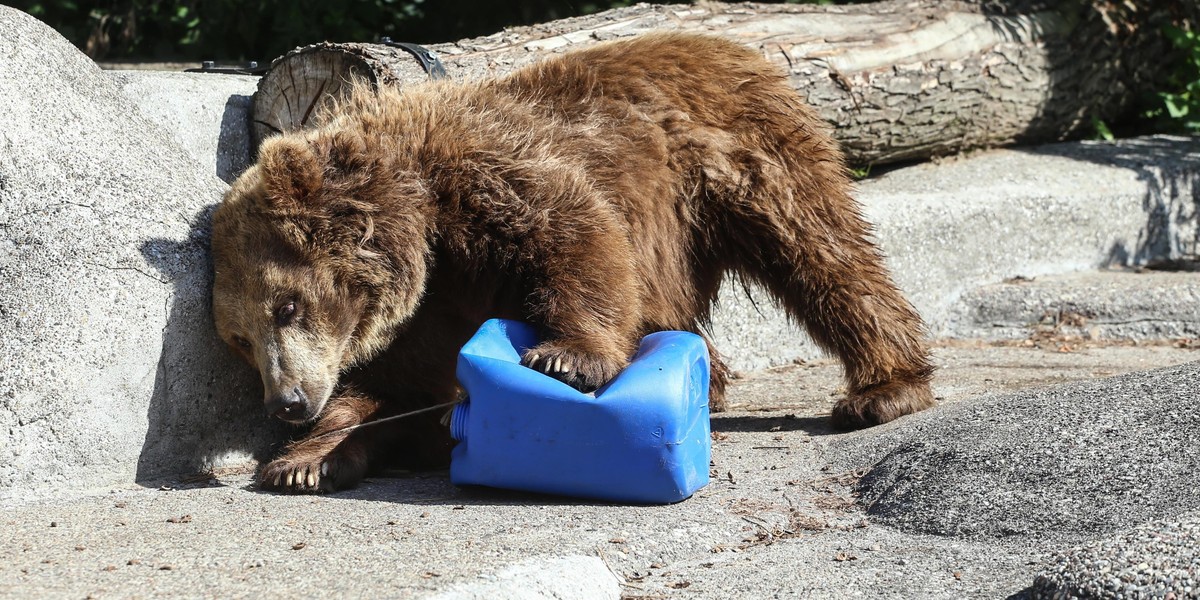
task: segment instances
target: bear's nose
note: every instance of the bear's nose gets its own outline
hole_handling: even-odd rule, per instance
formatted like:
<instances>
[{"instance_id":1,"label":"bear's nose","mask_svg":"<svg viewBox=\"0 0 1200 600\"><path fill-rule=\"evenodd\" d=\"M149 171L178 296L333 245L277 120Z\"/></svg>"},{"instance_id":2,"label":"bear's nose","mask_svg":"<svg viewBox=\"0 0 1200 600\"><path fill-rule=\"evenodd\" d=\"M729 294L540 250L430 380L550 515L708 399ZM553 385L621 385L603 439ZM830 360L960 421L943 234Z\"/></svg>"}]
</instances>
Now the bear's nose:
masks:
<instances>
[{"instance_id":1,"label":"bear's nose","mask_svg":"<svg viewBox=\"0 0 1200 600\"><path fill-rule=\"evenodd\" d=\"M267 415L277 417L283 420L290 421L301 419L304 414L306 406L306 401L303 392L297 387L289 392L276 395L267 400L265 404Z\"/></svg>"}]
</instances>

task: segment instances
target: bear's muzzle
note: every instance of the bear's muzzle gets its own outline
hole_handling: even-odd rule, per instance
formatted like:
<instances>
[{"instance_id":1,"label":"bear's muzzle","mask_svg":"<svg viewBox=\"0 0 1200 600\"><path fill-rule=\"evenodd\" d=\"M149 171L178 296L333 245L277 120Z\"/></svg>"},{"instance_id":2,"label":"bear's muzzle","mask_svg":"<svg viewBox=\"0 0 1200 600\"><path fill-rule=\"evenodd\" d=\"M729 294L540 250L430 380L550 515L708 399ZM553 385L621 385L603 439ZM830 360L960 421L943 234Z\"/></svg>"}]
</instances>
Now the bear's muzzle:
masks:
<instances>
[{"instance_id":1,"label":"bear's muzzle","mask_svg":"<svg viewBox=\"0 0 1200 600\"><path fill-rule=\"evenodd\" d=\"M289 392L280 393L265 400L265 409L268 416L273 416L288 422L301 422L306 420L308 400L301 387L296 386Z\"/></svg>"}]
</instances>

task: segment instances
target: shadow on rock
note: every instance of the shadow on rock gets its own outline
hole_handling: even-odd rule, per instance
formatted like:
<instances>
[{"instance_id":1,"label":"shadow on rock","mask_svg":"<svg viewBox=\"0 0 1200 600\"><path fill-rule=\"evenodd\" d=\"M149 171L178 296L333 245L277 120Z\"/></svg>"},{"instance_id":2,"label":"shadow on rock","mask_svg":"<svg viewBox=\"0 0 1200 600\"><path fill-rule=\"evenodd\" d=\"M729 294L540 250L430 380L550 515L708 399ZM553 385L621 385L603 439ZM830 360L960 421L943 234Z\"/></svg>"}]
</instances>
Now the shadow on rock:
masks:
<instances>
[{"instance_id":1,"label":"shadow on rock","mask_svg":"<svg viewBox=\"0 0 1200 600\"><path fill-rule=\"evenodd\" d=\"M1130 170L1147 187L1142 206L1147 222L1138 239L1131 247L1121 243L1114 244L1109 252L1108 265L1113 266L1140 266L1176 270L1200 257L1200 143L1176 136L1154 136L1110 142L1091 142L1080 144L1054 144L1021 150L1032 154L1057 156ZM1193 151L1184 151L1189 143Z\"/></svg>"},{"instance_id":2,"label":"shadow on rock","mask_svg":"<svg viewBox=\"0 0 1200 600\"><path fill-rule=\"evenodd\" d=\"M252 109L252 96L242 95L231 95L226 103L220 126L220 132L217 142L215 171L217 176L229 185L250 166L253 154L250 139L250 124Z\"/></svg>"},{"instance_id":3,"label":"shadow on rock","mask_svg":"<svg viewBox=\"0 0 1200 600\"><path fill-rule=\"evenodd\" d=\"M211 315L211 261L209 256L210 218L214 207L210 206L194 216L188 240L152 239L142 244L141 251L146 260L157 269L162 280L174 284L167 322L162 334L162 349L147 416L148 428L137 465L136 480L141 481L245 463L251 458L262 459L285 437L285 426L269 421L262 413L260 384L253 370L236 359L217 337Z\"/></svg>"},{"instance_id":4,"label":"shadow on rock","mask_svg":"<svg viewBox=\"0 0 1200 600\"><path fill-rule=\"evenodd\" d=\"M713 416L711 420L711 430L719 432L774 432L803 431L813 436L820 436L838 434L843 432L832 427L829 416L813 417L805 417L785 416L781 417L729 416L717 415Z\"/></svg>"}]
</instances>

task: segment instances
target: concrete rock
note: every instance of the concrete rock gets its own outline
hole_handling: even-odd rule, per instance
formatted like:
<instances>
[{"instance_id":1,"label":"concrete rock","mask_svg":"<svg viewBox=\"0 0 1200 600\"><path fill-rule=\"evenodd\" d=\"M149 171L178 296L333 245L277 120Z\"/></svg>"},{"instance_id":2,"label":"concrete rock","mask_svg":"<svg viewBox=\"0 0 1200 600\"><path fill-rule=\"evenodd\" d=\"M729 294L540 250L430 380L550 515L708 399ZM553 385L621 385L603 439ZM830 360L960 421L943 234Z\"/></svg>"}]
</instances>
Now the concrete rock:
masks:
<instances>
[{"instance_id":1,"label":"concrete rock","mask_svg":"<svg viewBox=\"0 0 1200 600\"><path fill-rule=\"evenodd\" d=\"M1200 598L1200 513L1190 513L1175 519L1145 524L1119 536L1094 541L1054 555L1048 568L1036 578L1029 596L1037 600L1054 600L1069 598L1115 600L1125 598Z\"/></svg>"},{"instance_id":2,"label":"concrete rock","mask_svg":"<svg viewBox=\"0 0 1200 600\"><path fill-rule=\"evenodd\" d=\"M985 339L1023 339L1038 331L1091 340L1137 340L1192 339L1200 338L1200 272L1121 271L1079 273L1031 280L1024 279L984 286L965 294L956 309L958 328L952 332L954 337Z\"/></svg>"},{"instance_id":3,"label":"concrete rock","mask_svg":"<svg viewBox=\"0 0 1200 600\"><path fill-rule=\"evenodd\" d=\"M231 183L251 162L251 148L249 122L252 96L257 87L258 77L208 73L185 73L125 70L105 72L147 119L162 126L180 146L190 154L197 164L206 167L227 183Z\"/></svg>"},{"instance_id":4,"label":"concrete rock","mask_svg":"<svg viewBox=\"0 0 1200 600\"><path fill-rule=\"evenodd\" d=\"M937 337L960 330L963 313L955 309L963 295L978 287L1018 276L1035 277L1089 270L1108 265L1138 265L1197 253L1197 204L1200 194L1200 138L1156 136L1113 142L1074 142L1023 149L997 150L968 157L899 169L861 183L858 195L899 287L906 293ZM772 305L765 293L755 289L756 302L745 301L738 285L729 284L722 291L722 306L714 313L714 340L733 368L746 370L784 364L796 357L808 359L821 355L818 349Z\"/></svg>"},{"instance_id":5,"label":"concrete rock","mask_svg":"<svg viewBox=\"0 0 1200 600\"><path fill-rule=\"evenodd\" d=\"M616 600L621 597L619 582L617 578L605 565L600 558L592 556L566 556L550 558L530 558L505 568L495 574L483 575L481 582L463 585L428 597L428 600L554 600L568 598L575 600Z\"/></svg>"},{"instance_id":6,"label":"concrete rock","mask_svg":"<svg viewBox=\"0 0 1200 600\"><path fill-rule=\"evenodd\" d=\"M1021 535L1048 540L1070 541L1110 534L1153 519L1165 519L1200 508L1200 446L1194 442L1200 438L1200 363L1194 363L1111 378L1022 392L989 396L967 403L935 408L883 426L841 437L829 446L831 459L845 468L867 470L857 485L860 500L873 520L907 531L974 538L994 538Z\"/></svg>"},{"instance_id":7,"label":"concrete rock","mask_svg":"<svg viewBox=\"0 0 1200 600\"><path fill-rule=\"evenodd\" d=\"M246 368L236 365L214 335L208 304L207 214L225 188L160 128L142 117L107 76L56 32L22 12L0 6L0 154L0 411L0 495L44 493L54 489L90 487L181 472L244 457L263 433L247 423L261 423L257 385Z\"/></svg>"}]
</instances>

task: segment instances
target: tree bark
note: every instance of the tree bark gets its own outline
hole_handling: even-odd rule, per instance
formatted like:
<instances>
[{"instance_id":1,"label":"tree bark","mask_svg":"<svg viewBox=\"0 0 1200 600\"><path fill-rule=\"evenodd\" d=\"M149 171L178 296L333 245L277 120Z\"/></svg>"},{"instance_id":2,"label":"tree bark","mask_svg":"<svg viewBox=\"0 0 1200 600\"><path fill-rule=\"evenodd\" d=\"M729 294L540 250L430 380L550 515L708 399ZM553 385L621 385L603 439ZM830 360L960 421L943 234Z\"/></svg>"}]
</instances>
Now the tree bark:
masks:
<instances>
[{"instance_id":1,"label":"tree bark","mask_svg":"<svg viewBox=\"0 0 1200 600\"><path fill-rule=\"evenodd\" d=\"M869 165L952 154L978 148L1067 139L1091 132L1093 119L1111 121L1128 113L1143 92L1162 79L1167 46L1160 25L1195 3L1188 0L1127 0L1117 3L1064 0L1060 2L1007 2L1002 9L981 1L938 0L917 3L896 1L840 6L740 4L640 5L534 26L511 29L486 37L428 46L438 53L451 77L466 79L502 75L547 55L652 30L694 31L722 35L753 47L788 73L791 82L830 125L852 164ZM275 61L256 93L254 118L257 137L302 127L316 105L338 90L347 76L364 76L382 85L411 84L427 77L414 58L402 50L379 44L321 44L300 48Z\"/></svg>"}]
</instances>

